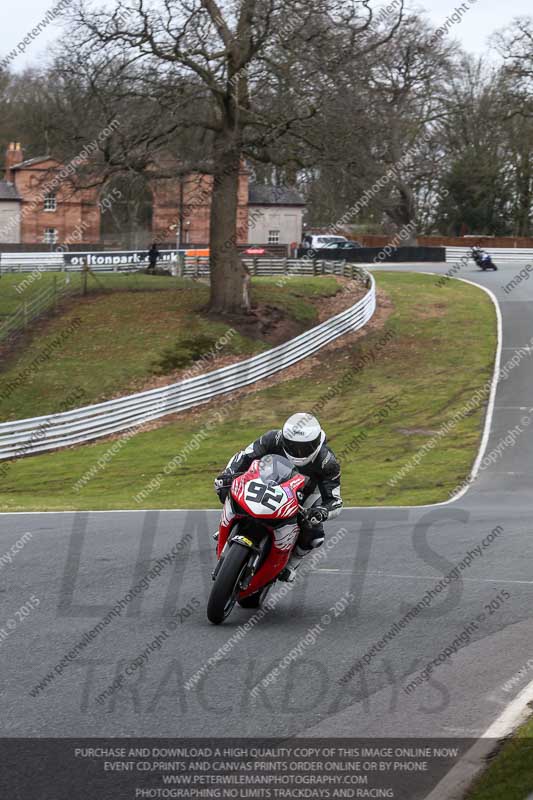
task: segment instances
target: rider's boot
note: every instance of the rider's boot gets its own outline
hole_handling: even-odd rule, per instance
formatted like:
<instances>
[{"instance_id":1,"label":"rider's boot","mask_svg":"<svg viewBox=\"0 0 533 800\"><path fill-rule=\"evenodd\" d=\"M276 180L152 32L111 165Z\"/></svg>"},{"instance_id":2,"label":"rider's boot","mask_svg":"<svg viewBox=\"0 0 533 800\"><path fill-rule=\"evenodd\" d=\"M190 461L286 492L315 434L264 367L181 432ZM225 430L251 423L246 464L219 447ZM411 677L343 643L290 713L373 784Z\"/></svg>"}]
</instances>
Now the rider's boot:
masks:
<instances>
[{"instance_id":1,"label":"rider's boot","mask_svg":"<svg viewBox=\"0 0 533 800\"><path fill-rule=\"evenodd\" d=\"M279 581L290 583L294 582L297 570L305 557L307 555L311 552L309 549L303 549L297 545L294 549L292 554L286 566L278 576Z\"/></svg>"}]
</instances>

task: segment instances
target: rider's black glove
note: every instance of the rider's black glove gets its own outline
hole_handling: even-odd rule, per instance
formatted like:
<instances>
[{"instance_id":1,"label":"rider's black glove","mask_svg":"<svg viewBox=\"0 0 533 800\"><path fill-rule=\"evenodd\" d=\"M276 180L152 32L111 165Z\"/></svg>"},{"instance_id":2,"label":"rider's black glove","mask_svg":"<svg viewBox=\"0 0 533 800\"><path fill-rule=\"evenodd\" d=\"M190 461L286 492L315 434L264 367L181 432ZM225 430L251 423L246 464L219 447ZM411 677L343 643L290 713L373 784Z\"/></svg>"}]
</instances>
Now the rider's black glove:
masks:
<instances>
[{"instance_id":1,"label":"rider's black glove","mask_svg":"<svg viewBox=\"0 0 533 800\"><path fill-rule=\"evenodd\" d=\"M221 502L224 503L231 488L231 486L235 476L230 471L223 471L214 482L214 487L217 494Z\"/></svg>"},{"instance_id":2,"label":"rider's black glove","mask_svg":"<svg viewBox=\"0 0 533 800\"><path fill-rule=\"evenodd\" d=\"M317 506L319 507L313 507L305 511L305 517L308 524L314 527L320 525L328 519L329 513L327 509L323 507Z\"/></svg>"}]
</instances>

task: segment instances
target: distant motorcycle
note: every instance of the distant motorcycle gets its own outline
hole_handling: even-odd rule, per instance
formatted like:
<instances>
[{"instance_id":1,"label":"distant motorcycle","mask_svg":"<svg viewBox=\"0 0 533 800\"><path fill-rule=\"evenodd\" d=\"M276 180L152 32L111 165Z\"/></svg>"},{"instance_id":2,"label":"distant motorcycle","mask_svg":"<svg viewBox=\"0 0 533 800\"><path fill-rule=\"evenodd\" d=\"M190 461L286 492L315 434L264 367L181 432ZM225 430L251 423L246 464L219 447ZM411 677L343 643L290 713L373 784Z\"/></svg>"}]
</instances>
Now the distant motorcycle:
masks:
<instances>
[{"instance_id":1,"label":"distant motorcycle","mask_svg":"<svg viewBox=\"0 0 533 800\"><path fill-rule=\"evenodd\" d=\"M491 269L497 272L498 268L494 263L490 255L480 248L474 247L473 246L471 254L472 258L477 265L479 267L484 271Z\"/></svg>"}]
</instances>

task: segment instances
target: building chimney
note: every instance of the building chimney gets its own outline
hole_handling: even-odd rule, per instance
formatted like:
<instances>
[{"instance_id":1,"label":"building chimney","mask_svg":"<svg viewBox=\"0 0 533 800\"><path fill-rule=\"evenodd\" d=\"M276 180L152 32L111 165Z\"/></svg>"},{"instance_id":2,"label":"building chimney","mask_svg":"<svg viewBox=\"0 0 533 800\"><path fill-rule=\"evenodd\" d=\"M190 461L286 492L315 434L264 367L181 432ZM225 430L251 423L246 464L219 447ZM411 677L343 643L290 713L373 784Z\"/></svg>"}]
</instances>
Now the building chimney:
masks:
<instances>
[{"instance_id":1,"label":"building chimney","mask_svg":"<svg viewBox=\"0 0 533 800\"><path fill-rule=\"evenodd\" d=\"M24 160L23 151L20 142L11 142L8 147L5 160L5 180L11 183L15 183L14 178L13 167L20 163Z\"/></svg>"}]
</instances>

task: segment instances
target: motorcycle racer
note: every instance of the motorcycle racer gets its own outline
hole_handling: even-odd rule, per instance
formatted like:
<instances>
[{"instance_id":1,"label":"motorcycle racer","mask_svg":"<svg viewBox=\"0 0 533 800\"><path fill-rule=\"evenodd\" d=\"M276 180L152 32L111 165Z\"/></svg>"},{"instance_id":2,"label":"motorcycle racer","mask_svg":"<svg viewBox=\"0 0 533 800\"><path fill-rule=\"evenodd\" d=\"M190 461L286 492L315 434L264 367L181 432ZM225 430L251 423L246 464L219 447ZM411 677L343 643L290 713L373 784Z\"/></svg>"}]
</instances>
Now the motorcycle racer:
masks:
<instances>
[{"instance_id":1,"label":"motorcycle racer","mask_svg":"<svg viewBox=\"0 0 533 800\"><path fill-rule=\"evenodd\" d=\"M323 523L338 516L343 506L340 485L341 470L338 461L326 442L326 435L317 419L312 414L301 412L293 415L287 420L281 430L271 430L232 457L225 469L215 481L215 490L224 504L235 475L247 471L254 460L270 455L280 455L288 459L300 473L309 479L303 491L302 505L304 510L299 514L298 523L300 533L286 569L280 575L278 579L289 582L294 581L297 569L306 555L323 544L325 536Z\"/></svg>"},{"instance_id":2,"label":"motorcycle racer","mask_svg":"<svg viewBox=\"0 0 533 800\"><path fill-rule=\"evenodd\" d=\"M471 251L471 255L475 263L483 270L490 269L497 271L497 267L492 260L491 256L487 252L480 248L476 246L472 246Z\"/></svg>"}]
</instances>

